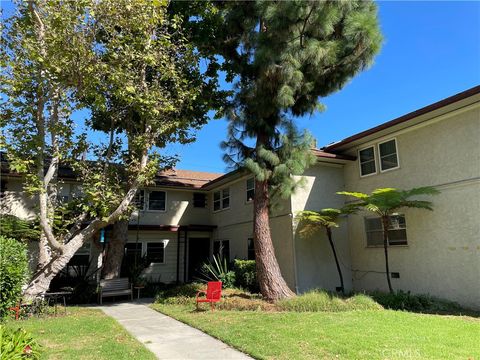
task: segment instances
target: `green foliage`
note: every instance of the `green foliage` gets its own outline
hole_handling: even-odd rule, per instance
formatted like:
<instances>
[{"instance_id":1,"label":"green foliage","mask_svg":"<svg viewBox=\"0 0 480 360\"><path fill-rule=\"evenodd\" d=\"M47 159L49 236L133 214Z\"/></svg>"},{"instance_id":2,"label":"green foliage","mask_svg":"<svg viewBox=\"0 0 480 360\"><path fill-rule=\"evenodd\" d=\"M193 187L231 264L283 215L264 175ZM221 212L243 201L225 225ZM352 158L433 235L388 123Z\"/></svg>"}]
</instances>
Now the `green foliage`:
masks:
<instances>
[{"instance_id":1,"label":"green foliage","mask_svg":"<svg viewBox=\"0 0 480 360\"><path fill-rule=\"evenodd\" d=\"M25 220L17 217L13 215L3 214L0 218L0 234L5 237L14 239L25 242L30 241L38 241L40 236L38 225L30 221Z\"/></svg>"},{"instance_id":2,"label":"green foliage","mask_svg":"<svg viewBox=\"0 0 480 360\"><path fill-rule=\"evenodd\" d=\"M470 312L464 309L459 305L457 303L436 298L426 294L412 294L409 292L400 291L393 293L373 292L369 294L372 298L384 307L388 309L415 312L442 314L466 314Z\"/></svg>"},{"instance_id":3,"label":"green foliage","mask_svg":"<svg viewBox=\"0 0 480 360\"><path fill-rule=\"evenodd\" d=\"M318 100L343 87L352 77L371 63L375 54L379 51L382 39L379 29L375 4L370 1L334 2L279 2L255 1L247 3L228 2L218 3L218 17L222 19L222 27L215 40L218 44L219 54L225 60L221 67L227 74L227 80L237 80L232 102L224 110L230 124L228 141L222 144L227 153L224 160L236 166L247 168L260 181L267 181L272 196L288 197L300 183L291 175L301 175L316 159L310 152L314 142L308 133L298 133L291 118L314 113L322 108Z\"/></svg>"},{"instance_id":4,"label":"green foliage","mask_svg":"<svg viewBox=\"0 0 480 360\"><path fill-rule=\"evenodd\" d=\"M235 273L235 284L236 286L249 291L252 293L259 293L259 287L256 275L256 264L254 260L245 260L235 259L233 265L233 269Z\"/></svg>"},{"instance_id":5,"label":"green foliage","mask_svg":"<svg viewBox=\"0 0 480 360\"><path fill-rule=\"evenodd\" d=\"M285 311L306 312L328 311L333 312L359 310L381 310L382 306L377 303L369 296L361 294L352 296L348 298L343 298L322 290L313 290L292 298L282 300L277 303L277 307L281 310Z\"/></svg>"},{"instance_id":6,"label":"green foliage","mask_svg":"<svg viewBox=\"0 0 480 360\"><path fill-rule=\"evenodd\" d=\"M0 324L0 358L3 360L30 359L40 359L40 346L30 333L20 328L15 330L7 325Z\"/></svg>"},{"instance_id":7,"label":"green foliage","mask_svg":"<svg viewBox=\"0 0 480 360\"><path fill-rule=\"evenodd\" d=\"M0 318L4 317L9 314L8 308L16 305L17 304L21 294L22 285L24 285L28 279L29 272L28 265L27 250L26 245L16 240L0 236Z\"/></svg>"},{"instance_id":8,"label":"green foliage","mask_svg":"<svg viewBox=\"0 0 480 360\"><path fill-rule=\"evenodd\" d=\"M209 261L203 264L201 268L201 273L204 279L208 281L221 281L224 288L230 288L234 287L235 283L235 272L231 271L229 265L224 257L213 255L213 262L209 260Z\"/></svg>"},{"instance_id":9,"label":"green foliage","mask_svg":"<svg viewBox=\"0 0 480 360\"><path fill-rule=\"evenodd\" d=\"M168 301L167 299L174 298L194 298L198 291L205 289L205 285L200 283L190 283L188 284L184 284L172 287L168 287L165 289L158 292L155 296L155 302L164 303Z\"/></svg>"},{"instance_id":10,"label":"green foliage","mask_svg":"<svg viewBox=\"0 0 480 360\"><path fill-rule=\"evenodd\" d=\"M303 236L309 236L313 234L323 227L328 228L338 227L338 220L343 211L339 209L328 208L318 211L309 211L307 210L298 212L296 216L295 220L299 223L300 229L299 233Z\"/></svg>"},{"instance_id":11,"label":"green foliage","mask_svg":"<svg viewBox=\"0 0 480 360\"><path fill-rule=\"evenodd\" d=\"M434 195L441 193L433 187L420 187L407 190L401 190L393 188L383 188L375 189L370 195L365 193L343 191L336 194L338 194L356 198L359 200L349 206L350 212L364 208L381 216L386 216L397 210L404 208L415 208L433 210L431 201L411 199L412 197Z\"/></svg>"}]
</instances>

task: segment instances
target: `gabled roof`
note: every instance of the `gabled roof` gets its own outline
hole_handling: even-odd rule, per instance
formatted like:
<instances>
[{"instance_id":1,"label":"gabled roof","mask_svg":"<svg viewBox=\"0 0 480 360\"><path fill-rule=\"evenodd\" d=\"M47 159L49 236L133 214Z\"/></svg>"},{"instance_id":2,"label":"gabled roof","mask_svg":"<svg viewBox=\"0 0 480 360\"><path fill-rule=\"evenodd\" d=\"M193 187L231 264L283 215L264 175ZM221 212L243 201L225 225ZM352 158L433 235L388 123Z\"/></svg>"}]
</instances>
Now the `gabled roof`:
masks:
<instances>
[{"instance_id":1,"label":"gabled roof","mask_svg":"<svg viewBox=\"0 0 480 360\"><path fill-rule=\"evenodd\" d=\"M449 105L462 101L480 93L480 85L449 97L424 107L384 123L348 137L340 141L325 146L321 150L328 152L337 152L347 148L354 143L374 134L401 124L408 123L421 116L446 107Z\"/></svg>"}]
</instances>

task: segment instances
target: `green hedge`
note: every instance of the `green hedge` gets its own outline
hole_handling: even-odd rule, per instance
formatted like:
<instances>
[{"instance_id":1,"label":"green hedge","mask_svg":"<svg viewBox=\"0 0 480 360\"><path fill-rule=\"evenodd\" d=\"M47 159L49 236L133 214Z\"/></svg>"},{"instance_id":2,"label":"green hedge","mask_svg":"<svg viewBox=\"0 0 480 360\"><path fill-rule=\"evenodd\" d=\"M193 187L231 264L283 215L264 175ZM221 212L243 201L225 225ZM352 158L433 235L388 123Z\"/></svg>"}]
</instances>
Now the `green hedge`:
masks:
<instances>
[{"instance_id":1,"label":"green hedge","mask_svg":"<svg viewBox=\"0 0 480 360\"><path fill-rule=\"evenodd\" d=\"M21 294L21 287L24 285L28 278L28 264L27 249L25 244L13 239L0 236L0 318L4 317L9 313L8 308L16 304Z\"/></svg>"},{"instance_id":2,"label":"green hedge","mask_svg":"<svg viewBox=\"0 0 480 360\"><path fill-rule=\"evenodd\" d=\"M235 259L233 268L235 273L236 284L235 285L249 291L253 293L259 293L259 287L256 274L256 265L254 260L243 260Z\"/></svg>"}]
</instances>

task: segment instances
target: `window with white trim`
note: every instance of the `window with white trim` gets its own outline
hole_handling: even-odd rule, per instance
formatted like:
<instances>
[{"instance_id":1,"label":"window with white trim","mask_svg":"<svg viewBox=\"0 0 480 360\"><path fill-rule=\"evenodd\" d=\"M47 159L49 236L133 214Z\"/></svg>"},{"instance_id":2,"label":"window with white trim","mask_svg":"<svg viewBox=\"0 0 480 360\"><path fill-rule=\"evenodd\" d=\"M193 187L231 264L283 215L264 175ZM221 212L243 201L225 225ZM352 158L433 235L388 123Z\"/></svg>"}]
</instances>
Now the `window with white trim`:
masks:
<instances>
[{"instance_id":1,"label":"window with white trim","mask_svg":"<svg viewBox=\"0 0 480 360\"><path fill-rule=\"evenodd\" d=\"M150 191L148 195L148 210L161 211L165 211L166 209L166 192L164 191Z\"/></svg>"},{"instance_id":2,"label":"window with white trim","mask_svg":"<svg viewBox=\"0 0 480 360\"><path fill-rule=\"evenodd\" d=\"M388 236L389 238L389 246L402 245L408 245L407 240L406 225L405 216L401 214L390 215L389 222ZM365 227L367 242L367 246L375 247L376 246L383 246L383 226L382 221L380 217L365 217Z\"/></svg>"},{"instance_id":3,"label":"window with white trim","mask_svg":"<svg viewBox=\"0 0 480 360\"><path fill-rule=\"evenodd\" d=\"M395 139L392 139L385 142L378 144L379 151L379 155L380 167L381 171L386 171L392 169L398 168L399 164L398 159L397 148Z\"/></svg>"},{"instance_id":4,"label":"window with white trim","mask_svg":"<svg viewBox=\"0 0 480 360\"><path fill-rule=\"evenodd\" d=\"M254 177L253 177L246 180L246 201L248 202L253 201L255 192L255 182Z\"/></svg>"},{"instance_id":5,"label":"window with white trim","mask_svg":"<svg viewBox=\"0 0 480 360\"><path fill-rule=\"evenodd\" d=\"M214 192L213 197L214 198L213 205L213 210L216 211L229 208L230 202L230 193L229 188L224 188L224 189Z\"/></svg>"},{"instance_id":6,"label":"window with white trim","mask_svg":"<svg viewBox=\"0 0 480 360\"><path fill-rule=\"evenodd\" d=\"M146 257L148 262L151 263L158 263L162 264L165 263L165 241L162 241L158 242L149 242L145 245L147 245L146 250Z\"/></svg>"},{"instance_id":7,"label":"window with white trim","mask_svg":"<svg viewBox=\"0 0 480 360\"><path fill-rule=\"evenodd\" d=\"M361 176L364 176L376 173L375 149L375 147L374 146L370 146L370 147L360 150L359 151L360 172Z\"/></svg>"}]
</instances>

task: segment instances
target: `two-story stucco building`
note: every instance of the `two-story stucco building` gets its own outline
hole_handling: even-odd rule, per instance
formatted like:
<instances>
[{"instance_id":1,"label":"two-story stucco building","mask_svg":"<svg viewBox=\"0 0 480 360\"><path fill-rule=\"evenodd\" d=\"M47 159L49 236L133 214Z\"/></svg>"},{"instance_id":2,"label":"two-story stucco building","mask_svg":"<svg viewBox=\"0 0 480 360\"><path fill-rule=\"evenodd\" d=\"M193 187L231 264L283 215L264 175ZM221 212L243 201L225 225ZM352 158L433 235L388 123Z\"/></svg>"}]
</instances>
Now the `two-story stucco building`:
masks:
<instances>
[{"instance_id":1,"label":"two-story stucco building","mask_svg":"<svg viewBox=\"0 0 480 360\"><path fill-rule=\"evenodd\" d=\"M306 186L300 189L271 216L272 235L278 261L286 281L293 290L300 292L313 288L335 289L339 284L335 265L328 243L321 232L311 238L299 237L294 217L298 211L344 206L346 198L335 193L342 190L368 192L381 187L406 189L424 186L435 186L441 193L433 198L434 212L415 209L404 210L393 218L389 253L393 288L418 293L425 293L455 301L467 307L480 308L480 85L473 88L317 150L313 150L319 161L305 173ZM137 196L138 210L132 214L129 229L129 242L124 250L127 256L137 253L148 256L152 263L146 270L147 275L161 282L188 281L195 277L198 266L215 253L221 252L230 258L253 259L254 255L252 232L254 178L241 171L219 174L177 170L159 174L155 186L144 189ZM352 215L343 220L339 228L334 230L334 238L345 279L345 288L356 290L386 290L381 223L368 213ZM25 218L34 216L32 201L22 196L22 179L11 174L2 174L3 210ZM101 261L102 244L95 241L79 251L78 255ZM66 201L79 185L65 175L62 195Z\"/></svg>"}]
</instances>

